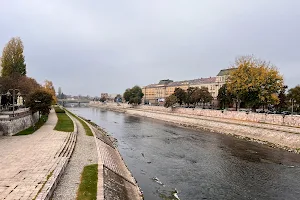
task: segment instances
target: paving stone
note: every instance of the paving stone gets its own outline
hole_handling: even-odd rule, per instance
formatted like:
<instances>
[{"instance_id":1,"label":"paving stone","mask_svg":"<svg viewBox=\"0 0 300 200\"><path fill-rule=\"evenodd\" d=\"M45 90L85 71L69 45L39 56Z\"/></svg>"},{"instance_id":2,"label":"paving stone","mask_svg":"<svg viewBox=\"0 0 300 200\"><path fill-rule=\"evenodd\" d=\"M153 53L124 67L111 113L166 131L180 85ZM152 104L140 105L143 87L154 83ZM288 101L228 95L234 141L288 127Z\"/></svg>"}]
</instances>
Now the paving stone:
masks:
<instances>
[{"instance_id":1,"label":"paving stone","mask_svg":"<svg viewBox=\"0 0 300 200\"><path fill-rule=\"evenodd\" d=\"M28 196L32 199L42 186L55 164L59 163L60 158L55 156L62 146L64 141L68 137L70 133L55 131L53 130L56 124L57 120L56 114L51 110L48 120L41 128L31 135L7 137L1 136L0 139L0 150L1 154L0 165L0 199L20 199Z\"/></svg>"}]
</instances>

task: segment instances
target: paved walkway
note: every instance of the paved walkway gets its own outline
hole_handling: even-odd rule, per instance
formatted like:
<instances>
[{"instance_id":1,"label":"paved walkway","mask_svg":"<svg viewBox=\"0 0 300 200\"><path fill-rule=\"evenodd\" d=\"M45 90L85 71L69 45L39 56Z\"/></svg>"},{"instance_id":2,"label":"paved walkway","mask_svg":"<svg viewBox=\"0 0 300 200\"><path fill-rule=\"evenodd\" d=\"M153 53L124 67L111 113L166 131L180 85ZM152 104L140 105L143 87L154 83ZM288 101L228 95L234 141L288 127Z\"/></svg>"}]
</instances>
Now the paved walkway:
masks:
<instances>
[{"instance_id":1,"label":"paved walkway","mask_svg":"<svg viewBox=\"0 0 300 200\"><path fill-rule=\"evenodd\" d=\"M97 151L95 142L94 137L88 136L85 133L85 131L81 124L76 119L76 123L78 128L78 134L75 149L65 171L55 190L53 195L52 200L67 200L76 199L76 195L80 181L81 174L83 170L84 166L92 164L97 164L98 160Z\"/></svg>"},{"instance_id":2,"label":"paved walkway","mask_svg":"<svg viewBox=\"0 0 300 200\"><path fill-rule=\"evenodd\" d=\"M41 128L31 135L24 136L0 137L0 193L0 200L5 199L10 200L15 199L19 199L23 200L28 199L32 200L43 186L47 178L56 167L60 159L59 154L65 144L65 140L69 137L70 133L55 131L53 129L56 124L57 120L56 114L51 110L48 120Z\"/></svg>"}]
</instances>

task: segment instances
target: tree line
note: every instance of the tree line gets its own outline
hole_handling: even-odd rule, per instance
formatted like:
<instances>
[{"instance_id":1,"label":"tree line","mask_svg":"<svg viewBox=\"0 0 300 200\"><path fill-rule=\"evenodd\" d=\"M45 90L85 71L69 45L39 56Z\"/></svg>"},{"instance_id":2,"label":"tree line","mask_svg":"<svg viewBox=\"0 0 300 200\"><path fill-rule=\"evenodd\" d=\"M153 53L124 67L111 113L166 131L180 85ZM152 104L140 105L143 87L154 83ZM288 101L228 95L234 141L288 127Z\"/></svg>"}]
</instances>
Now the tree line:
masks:
<instances>
[{"instance_id":1,"label":"tree line","mask_svg":"<svg viewBox=\"0 0 300 200\"><path fill-rule=\"evenodd\" d=\"M12 94L8 91L12 91L14 90L20 92L23 99L26 107L29 107L32 111L34 113L41 110L41 114L48 114L50 111L50 105L56 103L56 96L54 87L52 82L47 80L45 81L44 85L40 85L35 79L27 76L27 72L26 68L25 57L23 54L24 48L23 43L19 37L14 37L7 43L3 50L1 59L2 71L1 70L2 75L0 78L0 82L1 104L5 106L17 103L13 101Z\"/></svg>"},{"instance_id":2,"label":"tree line","mask_svg":"<svg viewBox=\"0 0 300 200\"><path fill-rule=\"evenodd\" d=\"M223 86L219 90L217 100L218 98L219 106L223 109L235 105L237 111L241 106L255 111L259 108L268 109L275 109L281 111L288 108L289 101L298 102L295 107L299 108L300 98L300 85L287 91L288 87L284 85L283 76L279 72L276 66L269 62L258 59L253 56L243 56L238 58L237 59L232 67L236 69L230 75Z\"/></svg>"},{"instance_id":3,"label":"tree line","mask_svg":"<svg viewBox=\"0 0 300 200\"><path fill-rule=\"evenodd\" d=\"M175 88L174 93L165 99L165 103L164 105L165 107L169 107L173 106L178 103L180 105L185 104L189 107L191 105L195 106L201 103L204 108L205 104L210 103L213 99L212 95L209 92L207 87L200 87L202 88L196 87L189 87L186 91L181 88Z\"/></svg>"}]
</instances>

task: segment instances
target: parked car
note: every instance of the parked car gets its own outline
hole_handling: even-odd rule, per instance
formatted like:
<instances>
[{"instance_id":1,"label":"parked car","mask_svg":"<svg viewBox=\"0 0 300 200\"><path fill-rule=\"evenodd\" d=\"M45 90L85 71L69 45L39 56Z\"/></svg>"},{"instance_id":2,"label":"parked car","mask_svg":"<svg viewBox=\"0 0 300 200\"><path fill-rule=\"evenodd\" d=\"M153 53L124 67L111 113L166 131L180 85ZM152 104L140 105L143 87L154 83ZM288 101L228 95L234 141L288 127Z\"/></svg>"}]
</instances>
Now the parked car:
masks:
<instances>
[{"instance_id":1,"label":"parked car","mask_svg":"<svg viewBox=\"0 0 300 200\"><path fill-rule=\"evenodd\" d=\"M265 113L265 111L263 110L258 110L255 112L260 113Z\"/></svg>"},{"instance_id":2,"label":"parked car","mask_svg":"<svg viewBox=\"0 0 300 200\"><path fill-rule=\"evenodd\" d=\"M292 113L288 111L284 111L280 114L286 115L290 115Z\"/></svg>"},{"instance_id":3,"label":"parked car","mask_svg":"<svg viewBox=\"0 0 300 200\"><path fill-rule=\"evenodd\" d=\"M269 110L265 112L268 114L276 114L276 111Z\"/></svg>"}]
</instances>

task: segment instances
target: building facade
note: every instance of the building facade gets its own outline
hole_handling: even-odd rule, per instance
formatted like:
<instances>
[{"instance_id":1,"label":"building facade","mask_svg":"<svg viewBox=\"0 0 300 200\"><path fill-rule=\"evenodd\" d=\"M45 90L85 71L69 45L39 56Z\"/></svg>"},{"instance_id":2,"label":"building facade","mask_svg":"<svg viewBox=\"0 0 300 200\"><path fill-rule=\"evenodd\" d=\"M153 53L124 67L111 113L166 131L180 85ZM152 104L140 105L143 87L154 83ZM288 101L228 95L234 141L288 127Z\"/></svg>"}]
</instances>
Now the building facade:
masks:
<instances>
[{"instance_id":1,"label":"building facade","mask_svg":"<svg viewBox=\"0 0 300 200\"><path fill-rule=\"evenodd\" d=\"M157 84L151 84L146 86L142 88L143 94L144 92L144 97L143 99L145 103L157 104L161 104L164 102L165 98L173 94L176 88L180 88L184 90L186 90L190 87L207 87L210 93L214 99L215 101L217 98L219 89L225 84L231 72L232 72L237 68L230 68L228 69L219 70L221 71L215 77L203 78L181 81L173 81L168 79L164 80L162 80Z\"/></svg>"}]
</instances>

